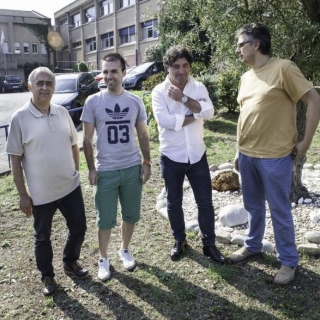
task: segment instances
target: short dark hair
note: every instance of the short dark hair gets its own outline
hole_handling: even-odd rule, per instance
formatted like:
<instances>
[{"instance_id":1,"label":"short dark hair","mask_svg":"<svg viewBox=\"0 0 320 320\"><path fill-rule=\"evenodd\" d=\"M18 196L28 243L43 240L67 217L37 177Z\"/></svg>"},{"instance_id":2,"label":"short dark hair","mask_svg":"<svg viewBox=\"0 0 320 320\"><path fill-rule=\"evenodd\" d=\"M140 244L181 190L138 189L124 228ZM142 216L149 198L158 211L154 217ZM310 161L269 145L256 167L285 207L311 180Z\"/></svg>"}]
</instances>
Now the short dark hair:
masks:
<instances>
[{"instance_id":1,"label":"short dark hair","mask_svg":"<svg viewBox=\"0 0 320 320\"><path fill-rule=\"evenodd\" d=\"M163 63L165 67L173 66L171 65L177 60L181 58L185 58L189 63L191 67L191 65L193 60L192 56L188 50L188 49L181 45L177 45L169 48L166 52L163 58Z\"/></svg>"},{"instance_id":2,"label":"short dark hair","mask_svg":"<svg viewBox=\"0 0 320 320\"><path fill-rule=\"evenodd\" d=\"M260 45L259 49L262 54L266 55L270 55L271 53L271 35L268 28L263 24L259 22L255 23L245 24L242 28L238 29L236 33L236 37L239 38L239 36L244 34L248 36L250 38L247 40L254 40L256 39L260 41Z\"/></svg>"},{"instance_id":3,"label":"short dark hair","mask_svg":"<svg viewBox=\"0 0 320 320\"><path fill-rule=\"evenodd\" d=\"M125 60L122 56L121 54L117 53L110 53L106 55L101 59L104 61L120 61L121 65L122 72L126 70L126 64Z\"/></svg>"}]
</instances>

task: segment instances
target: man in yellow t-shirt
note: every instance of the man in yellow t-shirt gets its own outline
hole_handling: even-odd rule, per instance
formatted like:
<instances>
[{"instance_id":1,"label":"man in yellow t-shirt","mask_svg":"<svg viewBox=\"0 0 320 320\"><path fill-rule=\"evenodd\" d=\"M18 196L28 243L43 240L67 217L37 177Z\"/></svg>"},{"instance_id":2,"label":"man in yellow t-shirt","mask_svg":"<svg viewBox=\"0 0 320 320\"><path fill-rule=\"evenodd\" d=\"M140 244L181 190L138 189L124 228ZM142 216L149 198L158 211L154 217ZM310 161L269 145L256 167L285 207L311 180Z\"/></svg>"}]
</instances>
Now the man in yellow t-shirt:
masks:
<instances>
[{"instance_id":1,"label":"man in yellow t-shirt","mask_svg":"<svg viewBox=\"0 0 320 320\"><path fill-rule=\"evenodd\" d=\"M232 262L240 262L250 257L261 253L265 224L266 209L265 200L267 199L271 214L277 251L277 257L282 265L274 280L276 284L285 285L294 280L295 273L299 258L295 243L295 237L293 220L291 212L291 202L289 198L291 186L291 177L294 156L303 157L307 152L320 119L320 98L310 82L306 80L297 66L289 60L277 59L270 56L271 46L271 36L266 26L260 23L254 23L243 26L237 33L238 41L236 51L241 61L251 68L240 79L237 101L240 106L240 113L237 132L238 149L235 159L235 167L239 169L242 179L243 200L246 209L249 213L249 231L243 247L232 254L230 258ZM308 105L305 135L303 140L297 144L296 113L296 104L299 99Z\"/></svg>"}]
</instances>

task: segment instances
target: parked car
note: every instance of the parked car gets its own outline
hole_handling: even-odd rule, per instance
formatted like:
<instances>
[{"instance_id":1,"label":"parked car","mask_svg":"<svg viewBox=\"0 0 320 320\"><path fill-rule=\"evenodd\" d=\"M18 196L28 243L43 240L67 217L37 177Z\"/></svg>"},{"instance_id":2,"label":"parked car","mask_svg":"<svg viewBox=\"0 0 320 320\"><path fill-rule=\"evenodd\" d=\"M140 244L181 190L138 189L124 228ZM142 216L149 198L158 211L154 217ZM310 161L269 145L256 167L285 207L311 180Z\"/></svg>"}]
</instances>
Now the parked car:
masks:
<instances>
[{"instance_id":1,"label":"parked car","mask_svg":"<svg viewBox=\"0 0 320 320\"><path fill-rule=\"evenodd\" d=\"M99 82L98 85L100 91L104 89L106 89L107 86L103 78L103 73L101 73L102 77ZM126 75L130 73L131 72L137 67L135 66L130 66L132 67L127 67L126 70ZM97 81L97 78L96 79Z\"/></svg>"},{"instance_id":2,"label":"parked car","mask_svg":"<svg viewBox=\"0 0 320 320\"><path fill-rule=\"evenodd\" d=\"M156 74L164 70L163 62L161 61L157 61L153 62L147 62L140 65L133 69L124 77L123 82L123 87L126 89L132 89L141 90L142 88L142 82L147 79L152 75Z\"/></svg>"},{"instance_id":3,"label":"parked car","mask_svg":"<svg viewBox=\"0 0 320 320\"><path fill-rule=\"evenodd\" d=\"M87 72L92 75L94 77L95 77L101 73L103 71L99 70L92 70Z\"/></svg>"},{"instance_id":4,"label":"parked car","mask_svg":"<svg viewBox=\"0 0 320 320\"><path fill-rule=\"evenodd\" d=\"M98 75L94 76L95 80L99 83L103 78L103 74L101 71Z\"/></svg>"},{"instance_id":5,"label":"parked car","mask_svg":"<svg viewBox=\"0 0 320 320\"><path fill-rule=\"evenodd\" d=\"M5 93L10 91L12 92L16 90L21 92L25 91L24 90L21 78L19 76L11 75L3 75L5 76L0 76L0 91L1 93Z\"/></svg>"},{"instance_id":6,"label":"parked car","mask_svg":"<svg viewBox=\"0 0 320 320\"><path fill-rule=\"evenodd\" d=\"M52 98L51 102L57 104L64 106L68 110L77 108L83 106L85 102L87 97L99 91L97 82L92 75L87 72L81 73L68 73L60 74L55 76L56 82L55 87L55 91ZM72 112L70 114L75 124L79 124L82 110L78 111Z\"/></svg>"}]
</instances>

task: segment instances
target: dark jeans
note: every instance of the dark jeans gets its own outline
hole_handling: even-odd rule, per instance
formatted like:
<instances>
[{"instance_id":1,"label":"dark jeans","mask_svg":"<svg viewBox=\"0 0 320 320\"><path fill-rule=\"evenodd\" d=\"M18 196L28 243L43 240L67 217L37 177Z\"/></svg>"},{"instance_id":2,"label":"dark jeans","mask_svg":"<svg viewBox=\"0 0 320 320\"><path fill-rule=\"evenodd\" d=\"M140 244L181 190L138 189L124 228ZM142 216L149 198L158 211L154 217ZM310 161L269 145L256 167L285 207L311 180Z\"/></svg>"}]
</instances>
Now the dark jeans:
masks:
<instances>
[{"instance_id":1,"label":"dark jeans","mask_svg":"<svg viewBox=\"0 0 320 320\"><path fill-rule=\"evenodd\" d=\"M81 188L80 186L69 194L62 198L52 202L43 205L33 206L34 228L35 232L34 236L35 244L35 254L37 266L41 274L41 281L47 276L54 277L53 264L52 266L53 252L50 237L51 237L51 233L53 217L57 209L59 209L66 221L69 232L63 254L63 262L69 264L79 259L81 247L84 239L86 228L86 221L83 198Z\"/></svg>"},{"instance_id":2,"label":"dark jeans","mask_svg":"<svg viewBox=\"0 0 320 320\"><path fill-rule=\"evenodd\" d=\"M214 245L215 241L214 222L214 209L212 203L212 191L210 175L206 154L205 152L204 154L199 162L193 164L187 163L181 163L170 160L167 156L161 155L161 163L162 175L164 179L167 195L167 208L168 216L175 240L184 240L186 236L185 231L185 226L184 215L182 207L183 195L183 182L186 175L193 190L193 192L198 209L198 217L199 227L203 236L202 241L205 246L209 246Z\"/></svg>"}]
</instances>

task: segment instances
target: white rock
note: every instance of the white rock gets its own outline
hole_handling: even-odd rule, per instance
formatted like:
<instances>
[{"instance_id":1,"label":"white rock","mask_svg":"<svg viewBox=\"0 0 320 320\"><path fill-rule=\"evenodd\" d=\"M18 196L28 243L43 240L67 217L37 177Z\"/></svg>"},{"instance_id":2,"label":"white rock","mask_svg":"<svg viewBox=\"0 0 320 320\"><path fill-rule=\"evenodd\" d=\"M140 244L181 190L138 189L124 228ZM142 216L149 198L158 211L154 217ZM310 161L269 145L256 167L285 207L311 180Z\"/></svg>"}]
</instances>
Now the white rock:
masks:
<instances>
[{"instance_id":1,"label":"white rock","mask_svg":"<svg viewBox=\"0 0 320 320\"><path fill-rule=\"evenodd\" d=\"M166 219L168 219L168 217L167 208L165 207L166 208L162 208L159 210L159 214Z\"/></svg>"},{"instance_id":2,"label":"white rock","mask_svg":"<svg viewBox=\"0 0 320 320\"><path fill-rule=\"evenodd\" d=\"M240 246L244 246L244 242L246 237L244 235L236 234L231 238L231 244L236 244Z\"/></svg>"},{"instance_id":3,"label":"white rock","mask_svg":"<svg viewBox=\"0 0 320 320\"><path fill-rule=\"evenodd\" d=\"M306 240L313 243L320 244L320 231L309 231L304 235L306 236L304 236Z\"/></svg>"},{"instance_id":4,"label":"white rock","mask_svg":"<svg viewBox=\"0 0 320 320\"><path fill-rule=\"evenodd\" d=\"M189 188L190 184L189 181L185 180L183 183L183 188L184 190L188 188Z\"/></svg>"},{"instance_id":5,"label":"white rock","mask_svg":"<svg viewBox=\"0 0 320 320\"><path fill-rule=\"evenodd\" d=\"M264 252L271 253L275 252L275 248L273 244L269 241L265 239L264 238L262 242L263 246L263 249L262 249Z\"/></svg>"},{"instance_id":6,"label":"white rock","mask_svg":"<svg viewBox=\"0 0 320 320\"><path fill-rule=\"evenodd\" d=\"M166 199L162 199L164 200L158 200L156 204L156 210L158 211L162 208L166 207L167 203Z\"/></svg>"},{"instance_id":7,"label":"white rock","mask_svg":"<svg viewBox=\"0 0 320 320\"><path fill-rule=\"evenodd\" d=\"M221 229L227 232L233 232L233 228L229 227L222 227Z\"/></svg>"},{"instance_id":8,"label":"white rock","mask_svg":"<svg viewBox=\"0 0 320 320\"><path fill-rule=\"evenodd\" d=\"M191 220L186 222L185 221L185 226L186 230L195 231L195 230L198 226L198 221L196 220Z\"/></svg>"},{"instance_id":9,"label":"white rock","mask_svg":"<svg viewBox=\"0 0 320 320\"><path fill-rule=\"evenodd\" d=\"M298 204L302 204L304 200L302 196L298 201Z\"/></svg>"},{"instance_id":10,"label":"white rock","mask_svg":"<svg viewBox=\"0 0 320 320\"><path fill-rule=\"evenodd\" d=\"M215 230L216 237L216 241L218 241L220 243L229 244L231 239L231 235L230 233L220 229L216 229L218 230Z\"/></svg>"},{"instance_id":11,"label":"white rock","mask_svg":"<svg viewBox=\"0 0 320 320\"><path fill-rule=\"evenodd\" d=\"M219 214L219 217L222 225L225 226L232 227L244 224L248 222L248 213L245 209L245 208L237 204L235 205L228 205L222 208Z\"/></svg>"},{"instance_id":12,"label":"white rock","mask_svg":"<svg viewBox=\"0 0 320 320\"><path fill-rule=\"evenodd\" d=\"M310 218L311 222L315 223L316 224L318 222L319 218L318 214L316 212L312 211L310 214Z\"/></svg>"},{"instance_id":13,"label":"white rock","mask_svg":"<svg viewBox=\"0 0 320 320\"><path fill-rule=\"evenodd\" d=\"M296 203L291 203L292 208L296 207Z\"/></svg>"},{"instance_id":14,"label":"white rock","mask_svg":"<svg viewBox=\"0 0 320 320\"><path fill-rule=\"evenodd\" d=\"M310 244L311 243L307 244L302 244L297 246L298 252L300 253L304 253L312 255L316 255L316 256L320 255L320 249L319 245L315 244Z\"/></svg>"},{"instance_id":15,"label":"white rock","mask_svg":"<svg viewBox=\"0 0 320 320\"><path fill-rule=\"evenodd\" d=\"M233 164L231 163L224 163L218 166L219 170L233 169Z\"/></svg>"},{"instance_id":16,"label":"white rock","mask_svg":"<svg viewBox=\"0 0 320 320\"><path fill-rule=\"evenodd\" d=\"M313 169L314 168L313 164L310 164L306 163L303 165L303 169Z\"/></svg>"},{"instance_id":17,"label":"white rock","mask_svg":"<svg viewBox=\"0 0 320 320\"><path fill-rule=\"evenodd\" d=\"M164 186L161 192L157 197L157 200L163 200L166 196L166 190Z\"/></svg>"},{"instance_id":18,"label":"white rock","mask_svg":"<svg viewBox=\"0 0 320 320\"><path fill-rule=\"evenodd\" d=\"M320 170L320 164L316 164L314 167L315 170Z\"/></svg>"},{"instance_id":19,"label":"white rock","mask_svg":"<svg viewBox=\"0 0 320 320\"><path fill-rule=\"evenodd\" d=\"M303 202L306 203L312 203L312 199L308 198L306 198L306 200L305 198Z\"/></svg>"}]
</instances>

